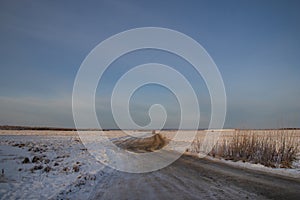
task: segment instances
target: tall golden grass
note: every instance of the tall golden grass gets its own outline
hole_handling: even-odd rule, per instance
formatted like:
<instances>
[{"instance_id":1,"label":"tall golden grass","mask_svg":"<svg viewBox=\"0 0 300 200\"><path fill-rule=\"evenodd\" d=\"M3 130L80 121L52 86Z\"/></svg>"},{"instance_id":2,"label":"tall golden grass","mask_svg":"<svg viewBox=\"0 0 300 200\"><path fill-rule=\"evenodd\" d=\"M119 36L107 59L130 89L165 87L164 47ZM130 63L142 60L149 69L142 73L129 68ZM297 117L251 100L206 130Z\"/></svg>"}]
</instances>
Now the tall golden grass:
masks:
<instances>
[{"instance_id":1,"label":"tall golden grass","mask_svg":"<svg viewBox=\"0 0 300 200\"><path fill-rule=\"evenodd\" d=\"M220 157L228 160L249 162L254 163L259 163L266 166L270 167L283 168L291 168L294 160L295 160L300 148L299 145L299 135L296 131L286 130L269 130L265 131L247 130L236 130L233 134L225 136L220 138L216 144L210 152L209 155L215 157ZM192 144L192 149L197 152L200 148L202 144L201 140L197 140Z\"/></svg>"}]
</instances>

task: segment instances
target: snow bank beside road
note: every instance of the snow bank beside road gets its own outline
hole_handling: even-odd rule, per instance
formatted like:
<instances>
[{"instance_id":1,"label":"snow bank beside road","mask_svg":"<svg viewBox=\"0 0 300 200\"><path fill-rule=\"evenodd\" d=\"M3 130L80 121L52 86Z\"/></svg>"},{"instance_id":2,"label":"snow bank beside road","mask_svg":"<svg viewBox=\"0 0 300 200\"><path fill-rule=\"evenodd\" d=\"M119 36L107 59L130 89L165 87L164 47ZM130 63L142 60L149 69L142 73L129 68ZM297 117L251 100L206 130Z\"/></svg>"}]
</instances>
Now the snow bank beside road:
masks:
<instances>
[{"instance_id":1,"label":"snow bank beside road","mask_svg":"<svg viewBox=\"0 0 300 200\"><path fill-rule=\"evenodd\" d=\"M226 160L222 158L214 158L210 156L205 155L201 155L193 153L186 153L190 155L195 155L200 157L201 158L205 157L204 158L212 161L217 162L223 163L231 166L236 167L243 169L247 169L274 174L293 178L300 179L300 161L298 160L294 162L294 168L290 169L286 168L274 168L263 166L265 165L251 163L247 162L238 161L236 162L230 160Z\"/></svg>"}]
</instances>

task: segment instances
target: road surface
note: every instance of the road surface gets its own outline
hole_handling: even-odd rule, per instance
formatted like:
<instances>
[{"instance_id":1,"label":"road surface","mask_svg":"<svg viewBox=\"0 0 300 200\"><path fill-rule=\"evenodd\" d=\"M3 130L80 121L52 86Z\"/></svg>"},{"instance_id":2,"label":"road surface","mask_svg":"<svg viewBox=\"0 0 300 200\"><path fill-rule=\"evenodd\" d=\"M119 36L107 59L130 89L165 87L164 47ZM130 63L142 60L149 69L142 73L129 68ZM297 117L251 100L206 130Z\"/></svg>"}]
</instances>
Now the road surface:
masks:
<instances>
[{"instance_id":1,"label":"road surface","mask_svg":"<svg viewBox=\"0 0 300 200\"><path fill-rule=\"evenodd\" d=\"M142 174L133 174L112 170L97 185L95 191L91 194L90 199L300 199L300 180L288 178L256 171L237 168L221 163L216 162L205 159L201 159L188 155L184 155L171 165L158 171Z\"/></svg>"}]
</instances>

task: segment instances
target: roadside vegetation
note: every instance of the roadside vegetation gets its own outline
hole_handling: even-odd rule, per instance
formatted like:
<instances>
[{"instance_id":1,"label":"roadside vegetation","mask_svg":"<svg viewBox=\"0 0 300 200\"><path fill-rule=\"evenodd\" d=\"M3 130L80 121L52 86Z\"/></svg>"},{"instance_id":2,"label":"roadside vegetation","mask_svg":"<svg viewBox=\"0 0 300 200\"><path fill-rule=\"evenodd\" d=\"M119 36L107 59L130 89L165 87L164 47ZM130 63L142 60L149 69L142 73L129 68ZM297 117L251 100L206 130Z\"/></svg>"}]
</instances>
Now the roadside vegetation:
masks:
<instances>
[{"instance_id":1,"label":"roadside vegetation","mask_svg":"<svg viewBox=\"0 0 300 200\"><path fill-rule=\"evenodd\" d=\"M214 147L210 152L209 155L213 157L223 158L227 160L240 161L253 163L257 164L258 163L269 167L278 168L291 168L293 162L297 157L299 153L299 134L297 135L295 131L285 130L270 130L263 132L259 131L243 130L236 130L233 134L225 136L220 136L218 141ZM202 143L201 140L196 140L193 144L193 150L197 152L200 148Z\"/></svg>"}]
</instances>

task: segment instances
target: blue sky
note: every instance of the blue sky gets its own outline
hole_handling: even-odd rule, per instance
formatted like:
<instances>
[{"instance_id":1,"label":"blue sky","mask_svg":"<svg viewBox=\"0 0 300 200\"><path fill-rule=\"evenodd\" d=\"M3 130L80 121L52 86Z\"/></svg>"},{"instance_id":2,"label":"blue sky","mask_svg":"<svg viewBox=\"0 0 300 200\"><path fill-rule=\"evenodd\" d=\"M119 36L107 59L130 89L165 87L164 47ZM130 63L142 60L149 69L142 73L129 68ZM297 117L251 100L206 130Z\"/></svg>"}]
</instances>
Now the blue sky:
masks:
<instances>
[{"instance_id":1,"label":"blue sky","mask_svg":"<svg viewBox=\"0 0 300 200\"><path fill-rule=\"evenodd\" d=\"M129 29L149 26L170 28L181 32L191 37L201 44L215 61L223 78L227 95L227 114L225 128L259 128L300 127L300 121L300 22L300 1L229 1L114 1L8 1L0 1L0 124L46 126L57 126L70 127L74 126L72 116L72 88L77 71L87 54L100 42L115 34ZM122 74L135 65L151 62L168 64L181 72L190 81L198 96L202 120L199 128L207 127L210 116L210 100L206 86L200 75L196 74L188 63L174 55L156 50L145 50L128 54L115 61L106 72L106 76L99 82L96 98L99 121L105 128L115 128L109 106L109 98L114 84ZM169 114L165 128L177 127L179 118L178 102L172 93L165 88L155 85L149 85L137 91L133 96L130 106L133 119L142 126L149 123L148 110L151 105L157 103L164 105Z\"/></svg>"}]
</instances>

